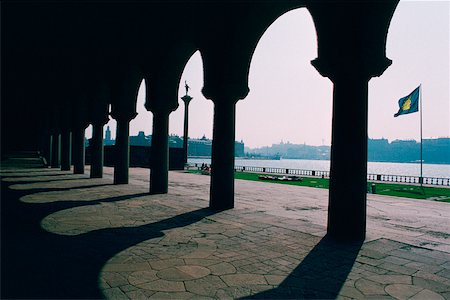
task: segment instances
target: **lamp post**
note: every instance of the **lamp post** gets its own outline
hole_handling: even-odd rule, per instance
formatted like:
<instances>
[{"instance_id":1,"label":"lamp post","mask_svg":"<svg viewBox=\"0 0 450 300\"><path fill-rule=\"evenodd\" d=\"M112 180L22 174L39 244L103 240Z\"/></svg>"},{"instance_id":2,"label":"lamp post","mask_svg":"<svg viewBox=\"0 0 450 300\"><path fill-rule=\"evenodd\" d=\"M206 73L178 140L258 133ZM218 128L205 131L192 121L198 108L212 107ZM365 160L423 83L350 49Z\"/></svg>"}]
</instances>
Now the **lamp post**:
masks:
<instances>
[{"instance_id":1,"label":"lamp post","mask_svg":"<svg viewBox=\"0 0 450 300\"><path fill-rule=\"evenodd\" d=\"M184 115L184 123L183 144L183 159L185 165L187 163L188 151L188 108L190 101L194 98L188 95L188 93L189 88L190 88L185 81L185 85L186 93L183 97L180 98L184 101L185 106Z\"/></svg>"}]
</instances>

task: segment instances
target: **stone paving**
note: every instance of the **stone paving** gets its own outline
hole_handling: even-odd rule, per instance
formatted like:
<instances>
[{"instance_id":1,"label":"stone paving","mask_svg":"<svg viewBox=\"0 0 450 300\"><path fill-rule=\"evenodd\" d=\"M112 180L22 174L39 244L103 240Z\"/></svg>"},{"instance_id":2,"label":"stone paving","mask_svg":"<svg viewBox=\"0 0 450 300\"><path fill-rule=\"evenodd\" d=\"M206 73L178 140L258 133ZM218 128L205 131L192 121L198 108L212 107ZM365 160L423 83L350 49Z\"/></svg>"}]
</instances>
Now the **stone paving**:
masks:
<instances>
[{"instance_id":1,"label":"stone paving","mask_svg":"<svg viewBox=\"0 0 450 300\"><path fill-rule=\"evenodd\" d=\"M449 228L450 204L437 202L372 195L368 195L368 238L364 243L338 244L326 238L327 190L236 180L236 208L222 212L208 210L209 176L170 172L169 194L163 195L147 195L149 169L130 168L130 185L112 185L112 168L105 168L105 179L89 179L87 175L77 175L52 169L18 169L2 166L2 208L5 201L20 201L20 207L35 212L36 225L30 221L30 230L40 225L39 238L27 268L39 269L43 279L38 275L29 279L37 282L36 295L46 297L133 299L233 299L237 298L264 299L338 298L345 299L450 299L450 249ZM19 272L23 257L4 267L9 271ZM48 281L58 282L59 294L48 292L42 285L54 283ZM55 269L56 275L48 275L42 265ZM7 253L26 251L18 245ZM15 199L3 189L6 188L21 198ZM94 286L92 294L84 293L90 286ZM23 232L25 226L16 233L31 238ZM22 274L16 278L25 281L26 275ZM9 237L11 245L18 242ZM2 264L7 255L3 251ZM2 290L8 288L3 282Z\"/></svg>"}]
</instances>

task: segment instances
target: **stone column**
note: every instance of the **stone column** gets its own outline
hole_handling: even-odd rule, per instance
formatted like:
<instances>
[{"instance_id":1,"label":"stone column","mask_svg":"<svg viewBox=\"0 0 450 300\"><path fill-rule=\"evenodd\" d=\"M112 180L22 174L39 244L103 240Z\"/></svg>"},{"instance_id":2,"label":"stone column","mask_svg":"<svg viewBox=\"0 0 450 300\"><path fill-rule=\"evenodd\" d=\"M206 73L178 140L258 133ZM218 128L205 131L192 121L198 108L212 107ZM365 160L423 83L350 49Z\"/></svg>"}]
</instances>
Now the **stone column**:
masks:
<instances>
[{"instance_id":1,"label":"stone column","mask_svg":"<svg viewBox=\"0 0 450 300\"><path fill-rule=\"evenodd\" d=\"M188 120L189 114L188 112L189 108L189 104L190 102L193 98L188 95L186 90L186 95L180 98L184 101L185 106L184 113L184 122L183 141L183 160L185 164L187 163L188 155Z\"/></svg>"},{"instance_id":2,"label":"stone column","mask_svg":"<svg viewBox=\"0 0 450 300\"><path fill-rule=\"evenodd\" d=\"M153 112L153 124L150 163L150 194L163 194L168 192L169 150L169 146L168 142L169 136L169 117L170 113L178 108L178 89L179 79L181 75L182 69L181 67L175 72L171 73L168 77L162 76L158 76L159 72L155 74L155 80L148 80L146 83L146 101L145 106L147 110ZM170 66L170 64L162 64L161 68Z\"/></svg>"},{"instance_id":3,"label":"stone column","mask_svg":"<svg viewBox=\"0 0 450 300\"><path fill-rule=\"evenodd\" d=\"M360 240L365 239L366 223L367 164L367 135L368 80L361 76L360 78L334 79L333 104L332 135L329 199L328 220L328 235L339 239Z\"/></svg>"},{"instance_id":4,"label":"stone column","mask_svg":"<svg viewBox=\"0 0 450 300\"><path fill-rule=\"evenodd\" d=\"M93 123L93 128L91 150L91 159L90 178L102 178L103 176L104 149L103 140L103 123Z\"/></svg>"},{"instance_id":5,"label":"stone column","mask_svg":"<svg viewBox=\"0 0 450 300\"><path fill-rule=\"evenodd\" d=\"M60 134L58 133L53 133L52 136L52 148L51 167L54 168L59 168L60 166Z\"/></svg>"},{"instance_id":6,"label":"stone column","mask_svg":"<svg viewBox=\"0 0 450 300\"><path fill-rule=\"evenodd\" d=\"M72 148L71 137L71 133L68 129L64 129L61 134L61 170L64 171L70 171L71 165Z\"/></svg>"},{"instance_id":7,"label":"stone column","mask_svg":"<svg viewBox=\"0 0 450 300\"><path fill-rule=\"evenodd\" d=\"M85 128L83 127L77 127L73 129L72 136L72 151L73 157L72 155L73 163L73 173L76 174L84 174L85 162Z\"/></svg>"},{"instance_id":8,"label":"stone column","mask_svg":"<svg viewBox=\"0 0 450 300\"><path fill-rule=\"evenodd\" d=\"M214 103L213 140L212 148L211 169L210 202L210 208L220 210L229 209L234 207L234 166L235 144L235 110L236 102L231 99L217 99Z\"/></svg>"},{"instance_id":9,"label":"stone column","mask_svg":"<svg viewBox=\"0 0 450 300\"><path fill-rule=\"evenodd\" d=\"M169 132L169 117L170 111L153 111L153 130L152 134L151 157L150 189L150 194L162 194L168 192L168 181L169 159L168 130Z\"/></svg>"},{"instance_id":10,"label":"stone column","mask_svg":"<svg viewBox=\"0 0 450 300\"><path fill-rule=\"evenodd\" d=\"M367 139L368 81L373 77L382 75L392 61L386 57L386 41L389 24L398 1L369 2L361 1L355 2L350 5L342 5L336 2L325 5L313 1L306 6L313 17L316 26L318 45L318 56L312 63L322 76L329 78L334 83L330 178L328 220L328 236L340 241L356 240L360 241L365 239L366 221L367 161Z\"/></svg>"},{"instance_id":11,"label":"stone column","mask_svg":"<svg viewBox=\"0 0 450 300\"><path fill-rule=\"evenodd\" d=\"M117 118L116 139L114 149L115 156L114 175L114 184L128 184L129 180L129 157L130 153L129 144L129 124L130 120L125 118Z\"/></svg>"},{"instance_id":12,"label":"stone column","mask_svg":"<svg viewBox=\"0 0 450 300\"><path fill-rule=\"evenodd\" d=\"M47 166L47 167L51 165L52 149L52 136L50 133L46 132L45 132L43 136L43 156L45 159L45 166Z\"/></svg>"}]
</instances>

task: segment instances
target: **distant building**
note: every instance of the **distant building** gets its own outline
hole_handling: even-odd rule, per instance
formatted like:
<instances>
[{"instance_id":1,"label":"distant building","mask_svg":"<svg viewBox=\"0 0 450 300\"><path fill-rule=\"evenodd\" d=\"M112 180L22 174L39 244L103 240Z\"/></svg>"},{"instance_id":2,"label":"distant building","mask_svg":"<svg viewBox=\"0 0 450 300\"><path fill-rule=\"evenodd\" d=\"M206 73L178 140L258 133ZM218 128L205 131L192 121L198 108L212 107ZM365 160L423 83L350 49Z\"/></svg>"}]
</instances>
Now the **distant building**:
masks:
<instances>
[{"instance_id":1,"label":"distant building","mask_svg":"<svg viewBox=\"0 0 450 300\"><path fill-rule=\"evenodd\" d=\"M395 140L390 142L386 139L382 138L380 139L368 139L368 161L385 162L420 162L420 142L413 140ZM293 159L301 159L330 160L330 146L312 146L286 143L282 142L268 147L255 148L255 149L246 148L246 156L254 158L272 158L278 155L284 158ZM438 138L436 139L423 139L423 156L422 158L425 163L437 163L450 164L450 138Z\"/></svg>"},{"instance_id":2,"label":"distant building","mask_svg":"<svg viewBox=\"0 0 450 300\"><path fill-rule=\"evenodd\" d=\"M169 147L172 148L183 148L183 139L177 135L170 135L169 138Z\"/></svg>"},{"instance_id":3,"label":"distant building","mask_svg":"<svg viewBox=\"0 0 450 300\"><path fill-rule=\"evenodd\" d=\"M111 133L110 128L108 125L105 132L105 140L111 140Z\"/></svg>"},{"instance_id":4,"label":"distant building","mask_svg":"<svg viewBox=\"0 0 450 300\"><path fill-rule=\"evenodd\" d=\"M111 133L110 128L108 125L105 132L104 145L106 146L113 145L115 144L115 140L112 140L111 137Z\"/></svg>"},{"instance_id":5,"label":"distant building","mask_svg":"<svg viewBox=\"0 0 450 300\"><path fill-rule=\"evenodd\" d=\"M212 148L212 140L206 138L205 134L201 139L188 139L188 156L211 156Z\"/></svg>"},{"instance_id":6,"label":"distant building","mask_svg":"<svg viewBox=\"0 0 450 300\"><path fill-rule=\"evenodd\" d=\"M139 131L138 135L136 136L130 136L130 145L137 146L151 146L151 136L145 136L145 134L143 131Z\"/></svg>"},{"instance_id":7,"label":"distant building","mask_svg":"<svg viewBox=\"0 0 450 300\"><path fill-rule=\"evenodd\" d=\"M245 156L244 147L244 143L242 139L240 142L235 141L235 157L243 157Z\"/></svg>"},{"instance_id":8,"label":"distant building","mask_svg":"<svg viewBox=\"0 0 450 300\"><path fill-rule=\"evenodd\" d=\"M210 157L212 152L212 140L207 138L205 135L200 139L188 139L188 156ZM235 156L238 157L244 157L244 143L241 139L241 142L235 141ZM182 139L180 139L180 140L182 144Z\"/></svg>"},{"instance_id":9,"label":"distant building","mask_svg":"<svg viewBox=\"0 0 450 300\"><path fill-rule=\"evenodd\" d=\"M205 134L201 139L188 139L188 156L205 157L210 157L212 152L212 140L207 138L206 138ZM145 135L144 131L139 131L138 135L129 137L130 141L130 146L151 146L152 142L152 135ZM183 148L183 139L179 136L173 134L169 136L168 144L169 142L169 148ZM244 142L241 140L240 142L236 141L235 144L235 157L245 157L244 146ZM115 140L111 139L111 132L109 126L107 126L105 134L104 143L105 146L115 144Z\"/></svg>"}]
</instances>

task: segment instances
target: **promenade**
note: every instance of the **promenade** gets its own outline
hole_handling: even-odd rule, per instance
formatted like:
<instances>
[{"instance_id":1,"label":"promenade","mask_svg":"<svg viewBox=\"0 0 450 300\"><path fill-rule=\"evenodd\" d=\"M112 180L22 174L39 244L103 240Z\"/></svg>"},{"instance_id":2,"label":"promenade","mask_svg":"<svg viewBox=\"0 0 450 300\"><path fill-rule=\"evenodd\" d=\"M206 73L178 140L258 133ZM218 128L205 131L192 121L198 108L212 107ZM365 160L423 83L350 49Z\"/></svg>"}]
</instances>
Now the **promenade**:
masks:
<instances>
[{"instance_id":1,"label":"promenade","mask_svg":"<svg viewBox=\"0 0 450 300\"><path fill-rule=\"evenodd\" d=\"M170 171L168 195L149 195L149 169L130 168L130 185L112 185L112 168L105 167L104 179L89 179L89 168L84 176L52 169L38 168L39 161L21 158L2 163L1 176L1 298L33 298L186 299L233 299L237 298L266 299L334 298L345 299L450 299L450 203L373 195L368 195L367 239L363 243L339 244L324 237L326 232L328 191L323 189L236 180L236 208L217 213L208 209L209 176Z\"/></svg>"}]
</instances>

